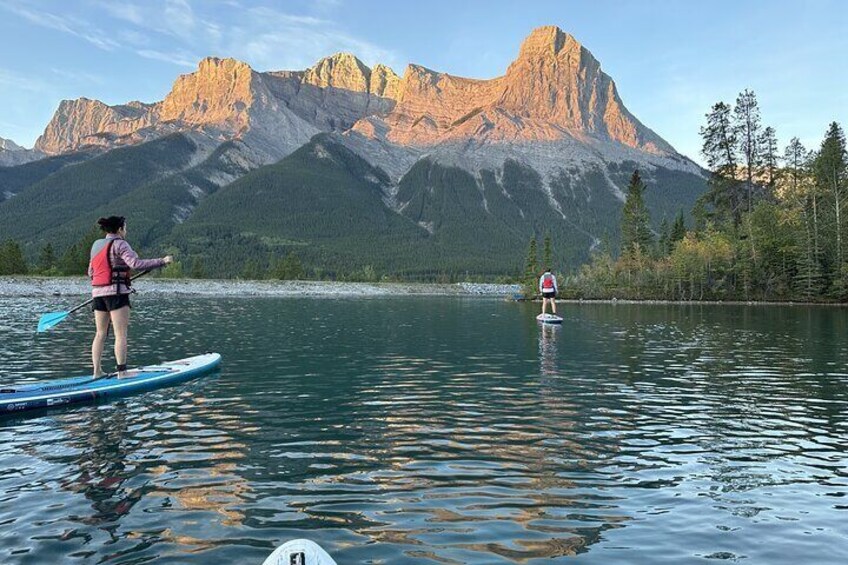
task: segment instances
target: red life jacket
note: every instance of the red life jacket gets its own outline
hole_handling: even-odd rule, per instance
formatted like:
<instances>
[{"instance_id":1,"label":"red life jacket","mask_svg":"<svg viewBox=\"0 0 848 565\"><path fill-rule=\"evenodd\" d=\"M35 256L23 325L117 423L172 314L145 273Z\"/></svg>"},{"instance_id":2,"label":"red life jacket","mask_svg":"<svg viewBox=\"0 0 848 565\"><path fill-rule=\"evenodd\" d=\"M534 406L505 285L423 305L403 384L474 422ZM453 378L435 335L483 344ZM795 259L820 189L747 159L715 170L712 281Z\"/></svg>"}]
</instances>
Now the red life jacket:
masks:
<instances>
[{"instance_id":1,"label":"red life jacket","mask_svg":"<svg viewBox=\"0 0 848 565\"><path fill-rule=\"evenodd\" d=\"M550 274L545 274L543 277L542 284L542 288L545 289L553 289L554 287L554 280L552 275Z\"/></svg>"},{"instance_id":2,"label":"red life jacket","mask_svg":"<svg viewBox=\"0 0 848 565\"><path fill-rule=\"evenodd\" d=\"M92 286L99 287L120 284L128 288L130 287L129 267L125 266L113 266L112 261L111 252L113 244L115 240L111 239L91 260L92 273Z\"/></svg>"}]
</instances>

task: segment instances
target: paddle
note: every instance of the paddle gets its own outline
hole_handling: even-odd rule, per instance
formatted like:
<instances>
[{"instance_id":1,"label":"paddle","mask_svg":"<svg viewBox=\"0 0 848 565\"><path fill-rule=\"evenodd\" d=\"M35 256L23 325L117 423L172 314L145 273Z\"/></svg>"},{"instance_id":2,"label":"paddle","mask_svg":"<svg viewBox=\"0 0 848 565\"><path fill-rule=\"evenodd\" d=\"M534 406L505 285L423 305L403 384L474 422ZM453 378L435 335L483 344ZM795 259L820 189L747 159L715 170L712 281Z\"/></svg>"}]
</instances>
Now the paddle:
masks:
<instances>
[{"instance_id":1,"label":"paddle","mask_svg":"<svg viewBox=\"0 0 848 565\"><path fill-rule=\"evenodd\" d=\"M94 297L85 302L67 311L52 312L43 314L39 320L36 332L41 333L51 329L60 323L72 313L90 304L94 301ZM144 271L130 278L130 280L134 280L151 272L149 271Z\"/></svg>"}]
</instances>

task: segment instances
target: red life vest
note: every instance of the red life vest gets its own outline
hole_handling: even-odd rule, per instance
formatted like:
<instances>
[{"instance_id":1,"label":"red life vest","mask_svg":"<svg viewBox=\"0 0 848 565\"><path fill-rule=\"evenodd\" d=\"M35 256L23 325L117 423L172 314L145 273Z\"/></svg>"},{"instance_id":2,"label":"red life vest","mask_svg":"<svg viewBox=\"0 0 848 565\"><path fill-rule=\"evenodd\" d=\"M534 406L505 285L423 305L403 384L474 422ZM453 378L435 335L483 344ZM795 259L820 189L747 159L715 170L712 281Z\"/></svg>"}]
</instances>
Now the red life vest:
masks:
<instances>
[{"instance_id":1,"label":"red life vest","mask_svg":"<svg viewBox=\"0 0 848 565\"><path fill-rule=\"evenodd\" d=\"M543 277L542 284L542 288L545 289L553 289L554 287L554 280L552 275L550 274L545 274Z\"/></svg>"},{"instance_id":2,"label":"red life vest","mask_svg":"<svg viewBox=\"0 0 848 565\"><path fill-rule=\"evenodd\" d=\"M111 252L114 241L114 239L108 242L95 256L91 258L92 276L92 286L99 287L121 284L127 288L130 287L129 267L125 266L113 266L112 261Z\"/></svg>"}]
</instances>

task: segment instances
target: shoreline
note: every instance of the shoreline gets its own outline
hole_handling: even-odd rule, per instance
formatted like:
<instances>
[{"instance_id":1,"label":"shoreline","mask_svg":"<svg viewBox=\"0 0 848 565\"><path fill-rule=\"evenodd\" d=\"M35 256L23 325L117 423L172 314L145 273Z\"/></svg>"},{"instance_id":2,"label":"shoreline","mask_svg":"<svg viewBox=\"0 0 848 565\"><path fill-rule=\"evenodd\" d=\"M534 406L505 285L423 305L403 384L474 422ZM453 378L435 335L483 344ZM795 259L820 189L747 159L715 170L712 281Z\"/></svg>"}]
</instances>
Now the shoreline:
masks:
<instances>
[{"instance_id":1,"label":"shoreline","mask_svg":"<svg viewBox=\"0 0 848 565\"><path fill-rule=\"evenodd\" d=\"M287 280L192 279L147 278L136 285L140 294L157 295L222 297L379 297L402 296L454 296L510 299L521 292L521 285L485 283L451 283L355 282ZM47 277L31 275L0 276L0 297L88 296L90 292L89 280L84 277ZM793 306L846 307L848 303L831 302L715 300L692 301L649 299L597 299L557 298L557 304L588 305L595 304L618 305L727 306ZM538 303L541 299L517 300Z\"/></svg>"},{"instance_id":2,"label":"shoreline","mask_svg":"<svg viewBox=\"0 0 848 565\"><path fill-rule=\"evenodd\" d=\"M314 281L188 279L146 278L135 285L140 294L184 296L259 297L335 296L340 297L397 296L456 296L479 297L508 297L520 291L520 285L512 285L481 283L407 283L385 282L372 283L356 282ZM1 276L0 281L0 297L38 297L47 296L90 295L91 288L87 277L78 277Z\"/></svg>"}]
</instances>

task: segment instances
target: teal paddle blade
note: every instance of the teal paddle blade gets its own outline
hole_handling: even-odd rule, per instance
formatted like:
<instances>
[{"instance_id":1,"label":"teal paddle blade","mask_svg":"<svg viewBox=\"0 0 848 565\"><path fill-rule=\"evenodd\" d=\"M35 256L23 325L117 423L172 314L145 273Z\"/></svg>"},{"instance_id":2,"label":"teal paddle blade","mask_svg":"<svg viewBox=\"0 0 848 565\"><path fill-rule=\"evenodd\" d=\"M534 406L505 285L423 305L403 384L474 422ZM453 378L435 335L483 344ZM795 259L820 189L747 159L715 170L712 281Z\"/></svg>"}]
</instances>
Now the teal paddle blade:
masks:
<instances>
[{"instance_id":1,"label":"teal paddle blade","mask_svg":"<svg viewBox=\"0 0 848 565\"><path fill-rule=\"evenodd\" d=\"M38 323L37 332L39 333L44 332L56 326L68 316L70 312L66 312L54 312L43 314Z\"/></svg>"}]
</instances>

